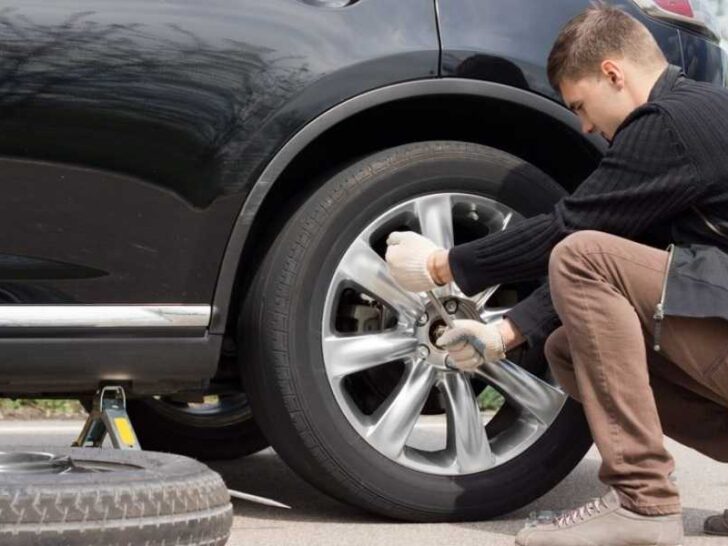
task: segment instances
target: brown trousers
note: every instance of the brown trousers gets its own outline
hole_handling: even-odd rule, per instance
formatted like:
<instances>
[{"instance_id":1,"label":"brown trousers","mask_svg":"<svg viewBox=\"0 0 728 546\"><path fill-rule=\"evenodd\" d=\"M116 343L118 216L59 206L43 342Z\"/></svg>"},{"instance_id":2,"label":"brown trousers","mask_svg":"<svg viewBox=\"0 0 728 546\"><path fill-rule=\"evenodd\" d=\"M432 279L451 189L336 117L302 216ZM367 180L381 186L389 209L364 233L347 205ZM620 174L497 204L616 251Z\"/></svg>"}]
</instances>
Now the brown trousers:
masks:
<instances>
[{"instance_id":1,"label":"brown trousers","mask_svg":"<svg viewBox=\"0 0 728 546\"><path fill-rule=\"evenodd\" d=\"M678 513L681 509L678 489L668 476L674 470L674 460L663 444L663 433L719 461L728 462L728 321L718 318L697 318L666 315L663 321L659 353L653 350L653 313L661 292L669 252L600 231L582 230L567 236L554 247L550 256L548 277L553 304L563 324L547 338L544 350L552 372L566 392L582 403L595 443L602 458L598 479L617 490L623 507L648 515Z\"/></svg>"}]
</instances>

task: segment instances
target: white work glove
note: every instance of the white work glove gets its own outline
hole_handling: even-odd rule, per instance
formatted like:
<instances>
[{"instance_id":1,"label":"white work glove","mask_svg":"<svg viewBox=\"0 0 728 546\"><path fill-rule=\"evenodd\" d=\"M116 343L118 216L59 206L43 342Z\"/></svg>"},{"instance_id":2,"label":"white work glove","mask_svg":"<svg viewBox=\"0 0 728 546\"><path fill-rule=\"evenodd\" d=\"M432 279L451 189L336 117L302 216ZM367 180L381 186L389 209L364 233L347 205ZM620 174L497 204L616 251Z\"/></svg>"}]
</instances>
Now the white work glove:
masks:
<instances>
[{"instance_id":1,"label":"white work glove","mask_svg":"<svg viewBox=\"0 0 728 546\"><path fill-rule=\"evenodd\" d=\"M391 232L387 240L388 247L385 256L391 274L402 287L411 292L422 292L433 289L438 286L432 278L427 268L427 260L430 255L441 248L429 239L415 232L410 231L400 232L395 232Z\"/></svg>"},{"instance_id":2,"label":"white work glove","mask_svg":"<svg viewBox=\"0 0 728 546\"><path fill-rule=\"evenodd\" d=\"M449 329L435 341L437 345L448 350L452 365L463 371L472 371L484 363L491 363L506 358L504 342L499 330L499 325L503 319L487 324L473 320L463 319L455 319L454 323L455 327ZM470 342L474 340L484 346L484 360Z\"/></svg>"}]
</instances>

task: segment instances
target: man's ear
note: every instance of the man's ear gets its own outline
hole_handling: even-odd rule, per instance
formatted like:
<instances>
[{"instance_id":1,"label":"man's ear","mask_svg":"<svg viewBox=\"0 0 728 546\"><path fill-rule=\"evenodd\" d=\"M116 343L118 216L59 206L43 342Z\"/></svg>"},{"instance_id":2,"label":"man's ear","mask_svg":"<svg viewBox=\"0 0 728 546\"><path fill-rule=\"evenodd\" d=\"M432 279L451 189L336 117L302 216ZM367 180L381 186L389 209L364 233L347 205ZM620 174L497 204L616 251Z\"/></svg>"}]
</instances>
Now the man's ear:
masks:
<instances>
[{"instance_id":1,"label":"man's ear","mask_svg":"<svg viewBox=\"0 0 728 546\"><path fill-rule=\"evenodd\" d=\"M620 64L610 59L605 59L600 65L601 75L607 79L612 84L616 86L619 91L623 88L625 83L624 78L624 72Z\"/></svg>"}]
</instances>

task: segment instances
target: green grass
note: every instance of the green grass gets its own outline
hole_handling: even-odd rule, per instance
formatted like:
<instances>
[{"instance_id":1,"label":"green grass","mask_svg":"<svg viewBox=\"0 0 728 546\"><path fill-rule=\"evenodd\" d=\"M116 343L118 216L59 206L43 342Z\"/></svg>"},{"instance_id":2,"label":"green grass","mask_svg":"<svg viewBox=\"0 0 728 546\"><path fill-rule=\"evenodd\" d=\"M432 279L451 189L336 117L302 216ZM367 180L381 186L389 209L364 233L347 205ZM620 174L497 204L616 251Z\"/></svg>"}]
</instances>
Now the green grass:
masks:
<instances>
[{"instance_id":1,"label":"green grass","mask_svg":"<svg viewBox=\"0 0 728 546\"><path fill-rule=\"evenodd\" d=\"M0 419L15 418L49 418L80 417L86 413L80 403L76 400L60 399L0 399Z\"/></svg>"},{"instance_id":2,"label":"green grass","mask_svg":"<svg viewBox=\"0 0 728 546\"><path fill-rule=\"evenodd\" d=\"M478 404L481 410L497 410L504 404L504 399L500 393L491 387L489 386L482 391L478 397Z\"/></svg>"},{"instance_id":3,"label":"green grass","mask_svg":"<svg viewBox=\"0 0 728 546\"><path fill-rule=\"evenodd\" d=\"M85 411L79 402L74 399L0 399L0 419L25 418L50 418L81 417L85 416ZM491 387L487 387L480 394L477 401L481 410L498 410L504 402L503 396Z\"/></svg>"}]
</instances>

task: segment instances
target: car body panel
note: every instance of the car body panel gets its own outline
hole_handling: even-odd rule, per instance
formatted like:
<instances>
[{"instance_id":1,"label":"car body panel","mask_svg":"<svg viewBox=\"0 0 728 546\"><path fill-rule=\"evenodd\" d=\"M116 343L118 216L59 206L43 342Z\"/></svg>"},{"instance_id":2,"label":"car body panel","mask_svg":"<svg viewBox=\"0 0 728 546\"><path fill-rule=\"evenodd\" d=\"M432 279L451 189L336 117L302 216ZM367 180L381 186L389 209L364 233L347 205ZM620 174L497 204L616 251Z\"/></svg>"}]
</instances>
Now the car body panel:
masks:
<instances>
[{"instance_id":1,"label":"car body panel","mask_svg":"<svg viewBox=\"0 0 728 546\"><path fill-rule=\"evenodd\" d=\"M55 0L51 2L0 1L0 167L3 197L0 214L0 303L210 303L229 233L255 177L274 153L303 125L342 100L376 87L400 81L436 76L439 50L433 3L420 0L369 0L345 9L320 8L294 0L214 0L202 3L189 0Z\"/></svg>"},{"instance_id":2,"label":"car body panel","mask_svg":"<svg viewBox=\"0 0 728 546\"><path fill-rule=\"evenodd\" d=\"M562 102L561 97L550 87L546 73L548 55L561 27L572 17L590 5L589 0L554 0L547 2L536 2L532 0L511 0L507 3L496 0L437 0L443 53L441 70L444 77L463 77L493 81L526 89ZM682 66L682 50L677 28L648 17L630 1L619 3L630 13L647 26L656 38L669 62Z\"/></svg>"},{"instance_id":3,"label":"car body panel","mask_svg":"<svg viewBox=\"0 0 728 546\"><path fill-rule=\"evenodd\" d=\"M683 52L683 65L687 76L693 79L725 86L728 81L728 55L718 44L708 41L702 36L686 30L679 30Z\"/></svg>"}]
</instances>

